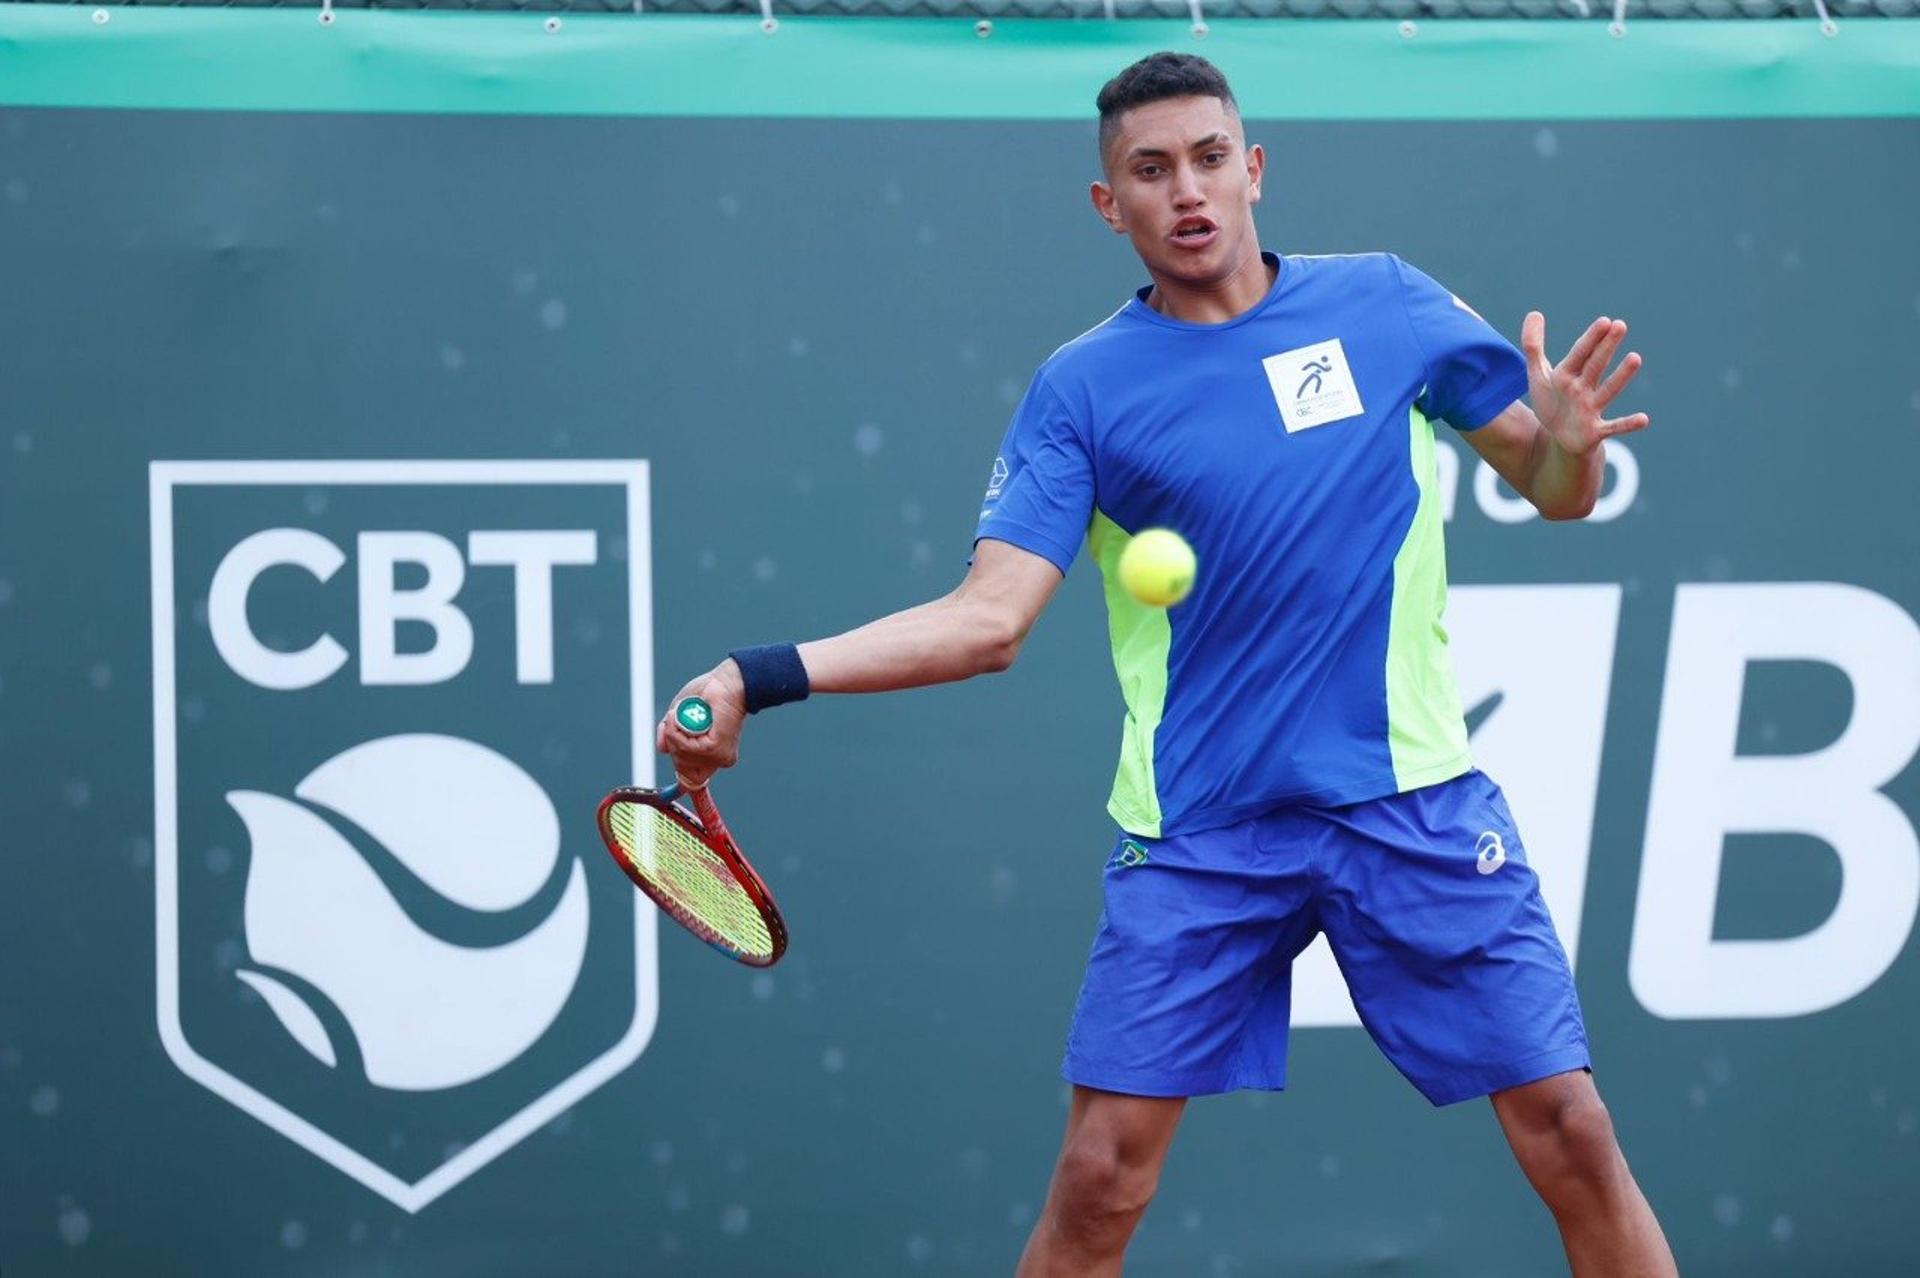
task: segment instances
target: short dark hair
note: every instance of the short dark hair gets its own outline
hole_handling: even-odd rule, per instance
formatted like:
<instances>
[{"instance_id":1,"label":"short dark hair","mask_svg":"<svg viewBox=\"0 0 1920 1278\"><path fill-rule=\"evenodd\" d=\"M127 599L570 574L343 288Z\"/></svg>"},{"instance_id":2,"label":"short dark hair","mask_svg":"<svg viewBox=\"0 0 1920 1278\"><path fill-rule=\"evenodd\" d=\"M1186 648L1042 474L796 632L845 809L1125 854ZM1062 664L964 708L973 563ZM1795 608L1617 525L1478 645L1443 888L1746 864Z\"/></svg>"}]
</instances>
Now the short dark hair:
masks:
<instances>
[{"instance_id":1,"label":"short dark hair","mask_svg":"<svg viewBox=\"0 0 1920 1278\"><path fill-rule=\"evenodd\" d=\"M1194 96L1213 96L1237 114L1237 102L1223 73L1207 59L1189 54L1165 51L1147 55L1105 83L1096 100L1099 113L1099 148L1103 159L1119 127L1120 116L1135 107L1167 99Z\"/></svg>"}]
</instances>

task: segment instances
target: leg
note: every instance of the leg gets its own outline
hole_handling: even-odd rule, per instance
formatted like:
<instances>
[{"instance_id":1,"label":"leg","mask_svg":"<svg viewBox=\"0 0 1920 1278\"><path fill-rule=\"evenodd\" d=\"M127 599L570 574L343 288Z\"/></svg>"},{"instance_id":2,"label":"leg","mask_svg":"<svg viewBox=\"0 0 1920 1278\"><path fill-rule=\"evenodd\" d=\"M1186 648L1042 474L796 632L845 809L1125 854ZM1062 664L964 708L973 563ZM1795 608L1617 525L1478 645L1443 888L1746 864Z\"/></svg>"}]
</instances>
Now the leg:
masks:
<instances>
[{"instance_id":1,"label":"leg","mask_svg":"<svg viewBox=\"0 0 1920 1278\"><path fill-rule=\"evenodd\" d=\"M1120 1274L1124 1250L1157 1186L1159 1173L1186 1100L1125 1095L1075 1086L1062 1148L1042 1211L1019 1263L1016 1278L1089 1278Z\"/></svg>"},{"instance_id":2,"label":"leg","mask_svg":"<svg viewBox=\"0 0 1920 1278\"><path fill-rule=\"evenodd\" d=\"M1322 859L1338 878L1337 890L1321 897L1325 929L1365 1024L1381 1049L1435 1106L1488 1095L1522 1168L1557 1220L1575 1278L1669 1278L1677 1271L1657 1222L1628 1170L1590 1076L1586 1034L1571 971L1506 802L1488 778L1472 772L1449 781L1361 805L1322 810L1335 851Z\"/></svg>"},{"instance_id":3,"label":"leg","mask_svg":"<svg viewBox=\"0 0 1920 1278\"><path fill-rule=\"evenodd\" d=\"M1490 1100L1523 1172L1555 1217L1574 1278L1664 1278L1678 1274L1675 1262L1652 1210L1636 1184L1615 1139L1610 1119L1589 1074L1576 1070L1495 1093Z\"/></svg>"},{"instance_id":4,"label":"leg","mask_svg":"<svg viewBox=\"0 0 1920 1278\"><path fill-rule=\"evenodd\" d=\"M1291 960L1313 934L1313 914L1305 905L1310 883L1300 851L1268 852L1255 839L1252 822L1165 839L1126 835L1115 847L1102 877L1105 906L1068 1036L1062 1073L1074 1086L1066 1133L1043 1208L1018 1266L1019 1278L1117 1276L1129 1241L1157 1185L1159 1172L1188 1097L1246 1088L1283 1087Z\"/></svg>"}]
</instances>

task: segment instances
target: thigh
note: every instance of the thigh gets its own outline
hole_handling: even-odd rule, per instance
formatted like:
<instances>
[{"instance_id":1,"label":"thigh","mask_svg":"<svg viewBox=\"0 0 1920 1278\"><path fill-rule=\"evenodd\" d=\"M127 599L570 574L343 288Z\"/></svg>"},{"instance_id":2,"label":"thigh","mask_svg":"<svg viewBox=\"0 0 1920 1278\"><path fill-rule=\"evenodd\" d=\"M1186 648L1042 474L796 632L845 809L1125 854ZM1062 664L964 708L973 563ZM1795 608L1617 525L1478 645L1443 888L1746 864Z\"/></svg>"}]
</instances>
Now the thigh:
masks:
<instances>
[{"instance_id":1,"label":"thigh","mask_svg":"<svg viewBox=\"0 0 1920 1278\"><path fill-rule=\"evenodd\" d=\"M1081 1151L1092 1157L1111 1160L1114 1165L1131 1170L1156 1172L1167 1154L1187 1100L1183 1098L1148 1097L1110 1092L1074 1085L1063 1145L1063 1157L1070 1151Z\"/></svg>"},{"instance_id":2,"label":"thigh","mask_svg":"<svg viewBox=\"0 0 1920 1278\"><path fill-rule=\"evenodd\" d=\"M1314 933L1304 856L1295 865L1257 845L1251 823L1169 839L1121 838L1103 873L1105 907L1074 1015L1062 1074L1078 1086L1138 1096L1183 1097L1248 1087L1274 1089L1283 1086L1291 959Z\"/></svg>"},{"instance_id":3,"label":"thigh","mask_svg":"<svg viewBox=\"0 0 1920 1278\"><path fill-rule=\"evenodd\" d=\"M1504 798L1486 776L1472 772L1451 781L1348 808L1323 810L1327 835L1317 855L1324 876L1319 905L1322 923L1364 1023L1386 1056L1435 1105L1481 1096L1588 1065L1586 1034L1568 963Z\"/></svg>"}]
</instances>

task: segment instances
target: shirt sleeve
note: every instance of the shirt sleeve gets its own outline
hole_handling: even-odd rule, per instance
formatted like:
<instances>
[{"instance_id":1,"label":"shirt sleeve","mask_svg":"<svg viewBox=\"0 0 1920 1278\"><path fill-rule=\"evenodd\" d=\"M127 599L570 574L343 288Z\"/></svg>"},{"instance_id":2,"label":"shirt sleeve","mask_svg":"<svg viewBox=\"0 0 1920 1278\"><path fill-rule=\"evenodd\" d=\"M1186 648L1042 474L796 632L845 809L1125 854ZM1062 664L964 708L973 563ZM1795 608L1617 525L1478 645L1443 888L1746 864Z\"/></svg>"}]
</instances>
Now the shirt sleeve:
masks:
<instances>
[{"instance_id":1,"label":"shirt sleeve","mask_svg":"<svg viewBox=\"0 0 1920 1278\"><path fill-rule=\"evenodd\" d=\"M1066 574L1089 527L1095 496L1093 460L1084 436L1057 392L1046 382L1044 372L1037 374L1017 408L991 469L974 540L986 538L1007 542L1047 558Z\"/></svg>"},{"instance_id":2,"label":"shirt sleeve","mask_svg":"<svg viewBox=\"0 0 1920 1278\"><path fill-rule=\"evenodd\" d=\"M1526 393L1529 384L1523 354L1467 304L1430 277L1397 257L1393 257L1410 326L1424 362L1426 385L1414 402L1430 418L1440 418L1462 431L1481 427Z\"/></svg>"}]
</instances>

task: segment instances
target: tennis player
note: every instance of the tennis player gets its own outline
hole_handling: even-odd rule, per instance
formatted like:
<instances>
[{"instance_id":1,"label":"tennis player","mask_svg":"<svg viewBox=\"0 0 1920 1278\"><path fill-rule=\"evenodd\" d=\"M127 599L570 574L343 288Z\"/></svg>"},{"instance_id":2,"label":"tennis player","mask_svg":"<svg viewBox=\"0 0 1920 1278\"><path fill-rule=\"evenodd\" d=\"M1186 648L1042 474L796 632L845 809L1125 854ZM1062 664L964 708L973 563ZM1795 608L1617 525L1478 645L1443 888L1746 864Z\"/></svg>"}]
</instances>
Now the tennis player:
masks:
<instances>
[{"instance_id":1,"label":"tennis player","mask_svg":"<svg viewBox=\"0 0 1920 1278\"><path fill-rule=\"evenodd\" d=\"M1436 1106L1487 1096L1524 1172L1554 1216L1575 1276L1674 1275L1661 1228L1628 1169L1589 1071L1588 1041L1569 968L1501 791L1472 765L1441 623L1446 587L1433 423L1442 419L1549 520L1584 517L1602 485L1605 439L1647 426L1647 415L1605 416L1642 361L1631 352L1610 371L1627 326L1598 318L1556 365L1545 355L1545 317L1529 313L1518 351L1457 296L1395 255L1279 256L1261 251L1253 218L1265 168L1223 76L1203 58L1161 52L1126 69L1098 94L1102 179L1090 189L1095 212L1137 250L1152 283L1040 366L994 460L969 574L952 594L823 641L743 649L681 690L712 703L714 728L698 737L665 720L657 741L689 783L734 763L746 716L812 692L872 692L956 680L1007 668L1084 541L1106 578L1115 664L1128 709L1110 812L1120 828L1104 873L1105 906L1068 1039L1063 1074L1075 1086L1065 1138L1043 1211L1019 1263L1020 1276L1117 1274L1189 1096L1284 1086L1292 959L1325 932L1368 1031L1393 1064ZM1117 586L1116 559L1130 532L1170 526L1193 544L1201 569L1191 598L1167 611L1142 607Z\"/></svg>"}]
</instances>

